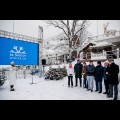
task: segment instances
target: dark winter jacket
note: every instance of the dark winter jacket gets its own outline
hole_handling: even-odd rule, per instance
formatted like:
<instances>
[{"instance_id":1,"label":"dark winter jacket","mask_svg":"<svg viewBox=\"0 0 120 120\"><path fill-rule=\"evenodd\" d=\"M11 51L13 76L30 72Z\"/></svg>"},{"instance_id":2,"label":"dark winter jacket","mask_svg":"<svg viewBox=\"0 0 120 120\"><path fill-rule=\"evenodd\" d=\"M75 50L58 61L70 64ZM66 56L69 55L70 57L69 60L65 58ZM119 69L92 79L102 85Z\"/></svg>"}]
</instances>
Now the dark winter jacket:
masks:
<instances>
[{"instance_id":1,"label":"dark winter jacket","mask_svg":"<svg viewBox=\"0 0 120 120\"><path fill-rule=\"evenodd\" d=\"M81 63L77 64L79 63L75 64L74 69L76 79L77 78L82 78L82 69L83 65Z\"/></svg>"},{"instance_id":2,"label":"dark winter jacket","mask_svg":"<svg viewBox=\"0 0 120 120\"><path fill-rule=\"evenodd\" d=\"M104 75L103 76L104 80L108 80L109 79L109 75L105 73L109 71L109 65L108 67L104 67Z\"/></svg>"},{"instance_id":3,"label":"dark winter jacket","mask_svg":"<svg viewBox=\"0 0 120 120\"><path fill-rule=\"evenodd\" d=\"M109 83L114 85L119 84L118 76L119 72L119 66L114 63L112 63L109 68Z\"/></svg>"},{"instance_id":4,"label":"dark winter jacket","mask_svg":"<svg viewBox=\"0 0 120 120\"><path fill-rule=\"evenodd\" d=\"M87 77L88 76L94 76L95 68L94 66L88 65L86 68Z\"/></svg>"},{"instance_id":5,"label":"dark winter jacket","mask_svg":"<svg viewBox=\"0 0 120 120\"><path fill-rule=\"evenodd\" d=\"M96 65L95 72L95 81L99 81L97 82L102 81L103 76L104 72L104 67L101 65L97 66Z\"/></svg>"}]
</instances>

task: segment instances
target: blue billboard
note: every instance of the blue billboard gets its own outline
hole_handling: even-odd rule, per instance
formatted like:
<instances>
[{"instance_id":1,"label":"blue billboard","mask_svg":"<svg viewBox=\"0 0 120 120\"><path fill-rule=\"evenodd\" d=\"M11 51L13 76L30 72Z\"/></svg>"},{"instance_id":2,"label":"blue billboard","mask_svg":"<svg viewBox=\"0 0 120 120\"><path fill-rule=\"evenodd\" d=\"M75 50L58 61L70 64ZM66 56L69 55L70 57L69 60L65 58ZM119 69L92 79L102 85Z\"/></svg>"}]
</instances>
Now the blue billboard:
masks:
<instances>
[{"instance_id":1,"label":"blue billboard","mask_svg":"<svg viewBox=\"0 0 120 120\"><path fill-rule=\"evenodd\" d=\"M28 42L24 41L16 40L8 38L0 37L0 65L10 65L10 64L12 61L15 62L16 65L38 65L39 58L38 53L39 55L39 44L37 43Z\"/></svg>"}]
</instances>

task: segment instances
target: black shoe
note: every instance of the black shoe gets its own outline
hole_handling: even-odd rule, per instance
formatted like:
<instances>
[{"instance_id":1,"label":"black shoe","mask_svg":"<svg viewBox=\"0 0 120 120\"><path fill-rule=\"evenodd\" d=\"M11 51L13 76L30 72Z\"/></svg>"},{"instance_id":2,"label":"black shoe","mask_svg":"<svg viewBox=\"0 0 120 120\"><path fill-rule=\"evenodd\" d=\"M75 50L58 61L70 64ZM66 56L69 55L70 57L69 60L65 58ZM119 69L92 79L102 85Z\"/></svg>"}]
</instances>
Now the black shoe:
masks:
<instances>
[{"instance_id":1,"label":"black shoe","mask_svg":"<svg viewBox=\"0 0 120 120\"><path fill-rule=\"evenodd\" d=\"M77 85L74 86L77 87Z\"/></svg>"},{"instance_id":2,"label":"black shoe","mask_svg":"<svg viewBox=\"0 0 120 120\"><path fill-rule=\"evenodd\" d=\"M98 92L98 90L95 90L95 92Z\"/></svg>"},{"instance_id":3,"label":"black shoe","mask_svg":"<svg viewBox=\"0 0 120 120\"><path fill-rule=\"evenodd\" d=\"M15 89L11 89L10 91L15 91Z\"/></svg>"},{"instance_id":4,"label":"black shoe","mask_svg":"<svg viewBox=\"0 0 120 120\"><path fill-rule=\"evenodd\" d=\"M87 89L88 92L90 89Z\"/></svg>"},{"instance_id":5,"label":"black shoe","mask_svg":"<svg viewBox=\"0 0 120 120\"><path fill-rule=\"evenodd\" d=\"M112 99L115 100L117 100L117 98Z\"/></svg>"},{"instance_id":6,"label":"black shoe","mask_svg":"<svg viewBox=\"0 0 120 120\"><path fill-rule=\"evenodd\" d=\"M107 98L113 98L113 96L109 96L108 94Z\"/></svg>"},{"instance_id":7,"label":"black shoe","mask_svg":"<svg viewBox=\"0 0 120 120\"><path fill-rule=\"evenodd\" d=\"M67 86L70 87L70 85Z\"/></svg>"},{"instance_id":8,"label":"black shoe","mask_svg":"<svg viewBox=\"0 0 120 120\"><path fill-rule=\"evenodd\" d=\"M90 91L93 92L93 90Z\"/></svg>"},{"instance_id":9,"label":"black shoe","mask_svg":"<svg viewBox=\"0 0 120 120\"><path fill-rule=\"evenodd\" d=\"M98 93L102 93L100 90Z\"/></svg>"},{"instance_id":10,"label":"black shoe","mask_svg":"<svg viewBox=\"0 0 120 120\"><path fill-rule=\"evenodd\" d=\"M107 92L103 92L103 94L107 94Z\"/></svg>"}]
</instances>

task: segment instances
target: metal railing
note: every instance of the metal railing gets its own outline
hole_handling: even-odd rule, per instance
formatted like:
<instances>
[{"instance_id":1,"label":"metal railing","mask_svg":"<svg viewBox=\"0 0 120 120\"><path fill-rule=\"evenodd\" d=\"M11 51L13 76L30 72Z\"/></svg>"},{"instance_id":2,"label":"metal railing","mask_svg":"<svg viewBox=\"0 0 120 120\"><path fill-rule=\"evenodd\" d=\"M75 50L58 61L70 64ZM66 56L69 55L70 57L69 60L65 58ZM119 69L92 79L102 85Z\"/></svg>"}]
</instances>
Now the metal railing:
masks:
<instances>
[{"instance_id":1,"label":"metal railing","mask_svg":"<svg viewBox=\"0 0 120 120\"><path fill-rule=\"evenodd\" d=\"M5 31L1 30L0 31L0 37L4 37L13 39L26 41L33 42L38 42L36 43L41 42L43 41L37 38L31 37L28 36L15 33Z\"/></svg>"}]
</instances>

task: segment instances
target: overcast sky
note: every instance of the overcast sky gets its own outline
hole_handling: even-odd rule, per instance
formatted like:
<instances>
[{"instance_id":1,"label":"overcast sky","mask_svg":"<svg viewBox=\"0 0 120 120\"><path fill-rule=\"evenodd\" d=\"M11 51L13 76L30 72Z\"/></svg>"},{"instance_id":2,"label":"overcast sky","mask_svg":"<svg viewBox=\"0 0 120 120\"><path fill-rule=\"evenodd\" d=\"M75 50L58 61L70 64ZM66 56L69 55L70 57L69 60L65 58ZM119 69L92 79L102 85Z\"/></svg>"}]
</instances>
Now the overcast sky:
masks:
<instances>
[{"instance_id":1,"label":"overcast sky","mask_svg":"<svg viewBox=\"0 0 120 120\"><path fill-rule=\"evenodd\" d=\"M44 38L45 40L50 37L54 36L60 33L61 31L59 29L52 27L48 27L48 26L44 21L38 20L14 20L14 32L17 33L30 36L33 37L37 37L38 39L38 26L42 26L44 30ZM109 22L110 24L108 28L109 29L113 29L120 30L120 20L99 20L98 23L98 32L99 36L101 34L103 34L103 24ZM13 32L13 20L0 20L0 30L4 30L6 31ZM98 35L97 34L97 20L92 20L90 21L90 25L88 29L88 30L90 33L91 34L94 36Z\"/></svg>"}]
</instances>

